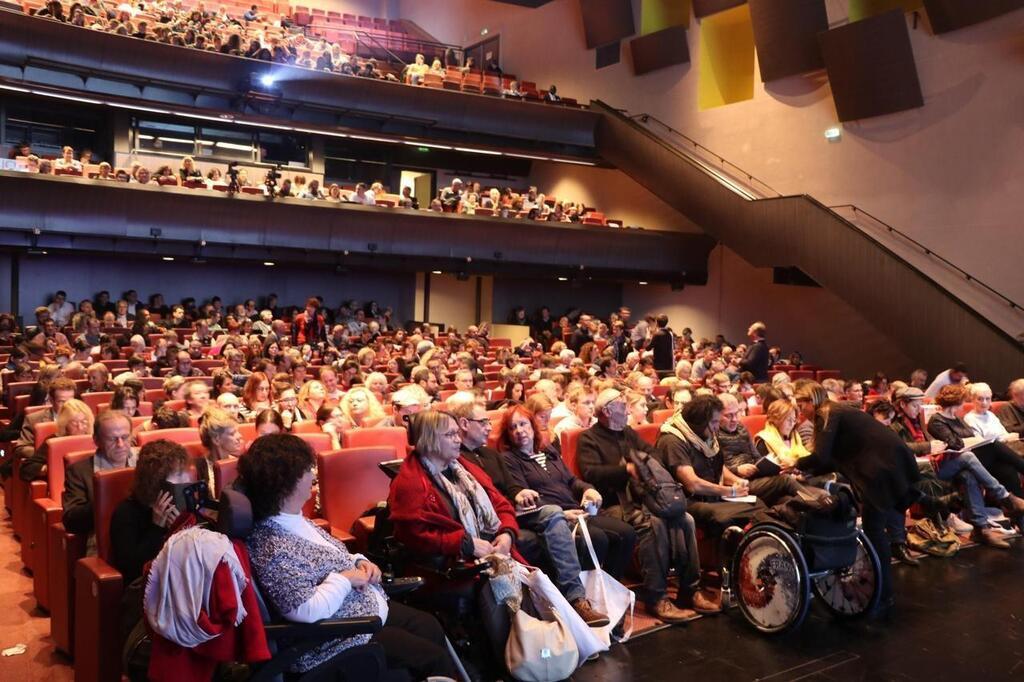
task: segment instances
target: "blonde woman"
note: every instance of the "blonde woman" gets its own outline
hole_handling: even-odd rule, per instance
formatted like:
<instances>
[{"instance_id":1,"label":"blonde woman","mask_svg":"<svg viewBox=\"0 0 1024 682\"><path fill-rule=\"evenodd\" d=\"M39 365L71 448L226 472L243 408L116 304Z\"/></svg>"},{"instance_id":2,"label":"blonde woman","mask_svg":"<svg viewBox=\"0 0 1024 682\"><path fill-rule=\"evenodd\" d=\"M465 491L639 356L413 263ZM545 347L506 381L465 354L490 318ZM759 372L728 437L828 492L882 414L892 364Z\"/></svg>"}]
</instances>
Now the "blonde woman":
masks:
<instances>
[{"instance_id":1,"label":"blonde woman","mask_svg":"<svg viewBox=\"0 0 1024 682\"><path fill-rule=\"evenodd\" d=\"M304 383L298 394L298 408L308 420L316 420L319 409L324 406L327 396L327 392L323 383L318 380L312 380Z\"/></svg>"},{"instance_id":2,"label":"blonde woman","mask_svg":"<svg viewBox=\"0 0 1024 682\"><path fill-rule=\"evenodd\" d=\"M350 428L369 427L376 426L379 422L383 421L386 416L380 403L372 392L364 386L356 386L349 390L342 399L339 406L346 418Z\"/></svg>"},{"instance_id":3,"label":"blonde woman","mask_svg":"<svg viewBox=\"0 0 1024 682\"><path fill-rule=\"evenodd\" d=\"M181 165L179 169L179 175L181 183L189 181L203 181L203 177L202 173L195 165L193 157L189 156L184 156L181 161Z\"/></svg>"},{"instance_id":4,"label":"blonde woman","mask_svg":"<svg viewBox=\"0 0 1024 682\"><path fill-rule=\"evenodd\" d=\"M199 432L200 440L207 450L206 457L195 462L198 478L207 482L211 497L216 498L221 491L215 489L214 469L217 461L236 458L243 454L243 440L238 427L238 422L222 409L211 405L204 412L200 420Z\"/></svg>"},{"instance_id":5,"label":"blonde woman","mask_svg":"<svg viewBox=\"0 0 1024 682\"><path fill-rule=\"evenodd\" d=\"M389 383L385 374L378 372L372 372L365 378L364 383L366 387L377 399L381 405L387 404Z\"/></svg>"},{"instance_id":6,"label":"blonde woman","mask_svg":"<svg viewBox=\"0 0 1024 682\"><path fill-rule=\"evenodd\" d=\"M762 457L766 457L784 469L793 467L799 459L810 454L795 428L797 420L796 408L786 400L776 400L770 404L764 429L756 435L754 440L756 449Z\"/></svg>"},{"instance_id":7,"label":"blonde woman","mask_svg":"<svg viewBox=\"0 0 1024 682\"><path fill-rule=\"evenodd\" d=\"M626 390L626 398L628 418L628 426L635 428L647 423L648 409L646 399L644 395L638 391Z\"/></svg>"},{"instance_id":8,"label":"blonde woman","mask_svg":"<svg viewBox=\"0 0 1024 682\"><path fill-rule=\"evenodd\" d=\"M53 437L59 437L79 435L92 435L94 427L94 416L90 408L83 402L77 399L70 399L63 403L57 416L56 423L56 431ZM48 446L48 438L34 453L23 461L20 471L23 480L28 481L45 479L47 474Z\"/></svg>"}]
</instances>

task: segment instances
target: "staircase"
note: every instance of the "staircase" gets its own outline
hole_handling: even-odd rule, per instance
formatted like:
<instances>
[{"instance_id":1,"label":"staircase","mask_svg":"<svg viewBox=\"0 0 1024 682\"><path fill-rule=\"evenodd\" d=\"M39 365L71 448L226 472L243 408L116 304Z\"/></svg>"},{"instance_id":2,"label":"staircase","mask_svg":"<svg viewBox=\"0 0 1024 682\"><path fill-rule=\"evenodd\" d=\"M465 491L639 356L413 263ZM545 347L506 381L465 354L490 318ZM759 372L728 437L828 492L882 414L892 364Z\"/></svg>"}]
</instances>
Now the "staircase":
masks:
<instances>
[{"instance_id":1,"label":"staircase","mask_svg":"<svg viewBox=\"0 0 1024 682\"><path fill-rule=\"evenodd\" d=\"M1024 375L1024 308L884 222L853 205L827 207L808 195L783 196L763 182L650 115L630 116L596 100L590 109L601 114L595 142L599 154L756 267L797 267L874 322L903 352L934 374L961 360L969 364L971 375L992 383L996 391Z\"/></svg>"}]
</instances>

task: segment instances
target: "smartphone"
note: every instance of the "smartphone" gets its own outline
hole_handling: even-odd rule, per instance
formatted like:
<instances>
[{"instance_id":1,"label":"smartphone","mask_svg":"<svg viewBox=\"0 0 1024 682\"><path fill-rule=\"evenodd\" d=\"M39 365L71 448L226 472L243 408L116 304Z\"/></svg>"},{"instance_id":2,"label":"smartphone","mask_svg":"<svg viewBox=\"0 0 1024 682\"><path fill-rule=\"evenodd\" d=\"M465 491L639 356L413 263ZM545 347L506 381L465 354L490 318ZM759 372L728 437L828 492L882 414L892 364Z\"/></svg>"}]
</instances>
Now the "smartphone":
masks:
<instances>
[{"instance_id":1,"label":"smartphone","mask_svg":"<svg viewBox=\"0 0 1024 682\"><path fill-rule=\"evenodd\" d=\"M203 507L209 507L210 500L208 486L206 481L201 481L186 483L172 483L165 480L161 486L161 490L169 493L177 509L181 512L193 513Z\"/></svg>"}]
</instances>

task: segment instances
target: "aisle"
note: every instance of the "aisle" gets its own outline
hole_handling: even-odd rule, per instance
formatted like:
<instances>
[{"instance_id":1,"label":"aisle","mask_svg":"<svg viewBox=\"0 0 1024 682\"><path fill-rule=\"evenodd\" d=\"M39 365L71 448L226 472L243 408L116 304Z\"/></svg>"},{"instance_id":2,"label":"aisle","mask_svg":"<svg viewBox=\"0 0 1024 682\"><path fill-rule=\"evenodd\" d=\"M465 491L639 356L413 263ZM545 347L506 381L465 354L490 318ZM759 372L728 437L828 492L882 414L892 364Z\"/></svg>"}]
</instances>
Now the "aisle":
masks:
<instances>
[{"instance_id":1,"label":"aisle","mask_svg":"<svg viewBox=\"0 0 1024 682\"><path fill-rule=\"evenodd\" d=\"M74 677L70 661L56 652L49 636L50 624L48 616L36 609L31 576L21 571L20 544L14 539L10 521L6 511L0 510L4 518L0 523L0 649L7 649L20 643L28 645L25 654L0 658L0 679L4 682L70 682Z\"/></svg>"}]
</instances>

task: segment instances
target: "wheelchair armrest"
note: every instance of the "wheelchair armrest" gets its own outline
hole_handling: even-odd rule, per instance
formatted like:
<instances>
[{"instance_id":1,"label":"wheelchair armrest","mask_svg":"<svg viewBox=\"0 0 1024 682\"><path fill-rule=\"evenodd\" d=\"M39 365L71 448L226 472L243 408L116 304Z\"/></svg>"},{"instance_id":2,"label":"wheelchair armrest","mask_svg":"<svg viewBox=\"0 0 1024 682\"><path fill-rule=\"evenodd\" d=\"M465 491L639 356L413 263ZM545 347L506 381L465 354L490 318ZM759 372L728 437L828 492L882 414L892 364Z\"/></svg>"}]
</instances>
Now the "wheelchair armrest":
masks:
<instances>
[{"instance_id":1,"label":"wheelchair armrest","mask_svg":"<svg viewBox=\"0 0 1024 682\"><path fill-rule=\"evenodd\" d=\"M417 590L425 584L424 578L417 576L410 576L406 577L398 577L386 578L382 580L381 585L385 592L390 597L401 596Z\"/></svg>"},{"instance_id":2,"label":"wheelchair armrest","mask_svg":"<svg viewBox=\"0 0 1024 682\"><path fill-rule=\"evenodd\" d=\"M277 622L265 625L265 631L268 638L275 640L303 640L317 642L324 640L345 638L361 634L373 634L381 630L383 624L379 616L371 617L358 617L339 619L325 619L313 623Z\"/></svg>"},{"instance_id":3,"label":"wheelchair armrest","mask_svg":"<svg viewBox=\"0 0 1024 682\"><path fill-rule=\"evenodd\" d=\"M440 572L445 578L453 580L461 580L477 576L487 570L490 566L485 562L479 563L460 563L449 567Z\"/></svg>"}]
</instances>

